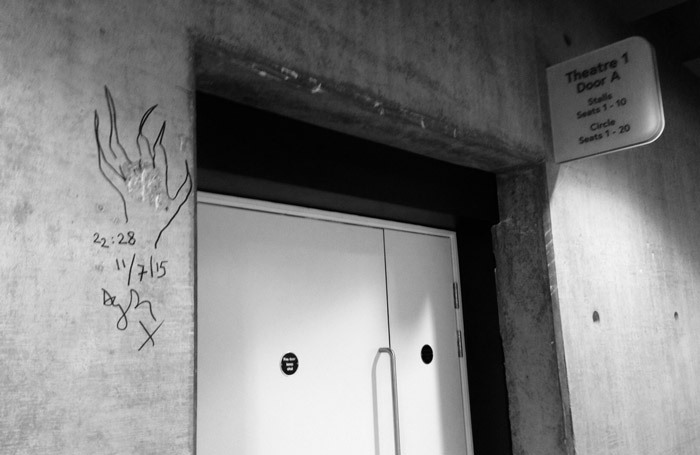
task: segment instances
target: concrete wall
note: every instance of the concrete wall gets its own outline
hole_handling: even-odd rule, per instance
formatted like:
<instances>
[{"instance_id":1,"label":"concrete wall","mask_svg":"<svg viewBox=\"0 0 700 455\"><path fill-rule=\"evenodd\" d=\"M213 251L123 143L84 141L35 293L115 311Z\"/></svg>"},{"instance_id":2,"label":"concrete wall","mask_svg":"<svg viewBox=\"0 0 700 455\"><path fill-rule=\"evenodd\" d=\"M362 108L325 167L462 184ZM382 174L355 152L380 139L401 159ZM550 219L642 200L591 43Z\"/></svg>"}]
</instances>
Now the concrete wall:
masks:
<instances>
[{"instance_id":1,"label":"concrete wall","mask_svg":"<svg viewBox=\"0 0 700 455\"><path fill-rule=\"evenodd\" d=\"M187 2L62 1L8 1L0 6L0 227L3 240L0 259L0 452L4 454L116 454L191 453L193 438L193 197L183 197L192 185L189 179L179 196L171 201L165 190L165 164L159 160L154 170L143 142L143 166L138 166L137 135L141 118L149 107L158 104L142 130L153 146L162 123L167 122L161 145L167 150L169 182L172 196L186 177L185 163L193 164L191 66L186 30ZM104 87L108 86L114 102L119 139L133 164L127 164L114 140L110 151L110 118ZM104 152L103 175L99 168L94 114L99 115L99 136ZM155 249L157 234L171 220Z\"/></svg>"},{"instance_id":2,"label":"concrete wall","mask_svg":"<svg viewBox=\"0 0 700 455\"><path fill-rule=\"evenodd\" d=\"M697 303L700 254L698 234L700 163L696 154L700 140L700 83L679 65L674 65L660 54L661 80L667 129L655 144L564 165L548 164L549 201L547 243L557 333L563 400L571 418L568 437L574 439L575 454L688 454L700 452L700 387L696 378L700 346L694 334L700 329ZM536 22L539 49L546 64L553 64L630 35L628 30L605 13L605 9L582 5L541 2L535 17L544 18ZM562 45L564 34L572 45Z\"/></svg>"},{"instance_id":3,"label":"concrete wall","mask_svg":"<svg viewBox=\"0 0 700 455\"><path fill-rule=\"evenodd\" d=\"M3 453L191 453L193 449L194 207L187 170L193 168L192 103L195 70L201 88L420 153L500 173L502 224L497 230L502 330L504 334L514 451L519 454L692 453L699 451L697 412L700 406L696 374L698 315L699 205L697 82L678 76L675 67L662 72L668 129L656 145L562 166L549 165L547 174L515 167L546 162L550 156L544 68L622 37L627 33L598 2L548 1L526 4L512 0L453 2L404 1L351 3L283 1L15 1L0 6L0 229L6 244L0 259L0 357L5 368L0 372L0 448ZM109 130L114 122L131 165L122 154ZM170 192L166 192L162 147L167 150ZM141 116L157 103L139 136ZM154 168L144 137L157 153ZM98 156L96 112L103 155ZM109 86L114 108L109 108L104 86ZM137 165L138 145L145 159ZM156 139L165 120L162 142ZM553 290L554 307L545 289Z\"/></svg>"},{"instance_id":4,"label":"concrete wall","mask_svg":"<svg viewBox=\"0 0 700 455\"><path fill-rule=\"evenodd\" d=\"M673 67L665 68L661 75L667 126L663 136L654 144L612 155L549 168L552 232L562 329L577 454L690 454L700 452L700 384L698 380L700 351L697 334L700 330L700 229L700 159L698 155L700 123L700 91L696 80Z\"/></svg>"}]
</instances>

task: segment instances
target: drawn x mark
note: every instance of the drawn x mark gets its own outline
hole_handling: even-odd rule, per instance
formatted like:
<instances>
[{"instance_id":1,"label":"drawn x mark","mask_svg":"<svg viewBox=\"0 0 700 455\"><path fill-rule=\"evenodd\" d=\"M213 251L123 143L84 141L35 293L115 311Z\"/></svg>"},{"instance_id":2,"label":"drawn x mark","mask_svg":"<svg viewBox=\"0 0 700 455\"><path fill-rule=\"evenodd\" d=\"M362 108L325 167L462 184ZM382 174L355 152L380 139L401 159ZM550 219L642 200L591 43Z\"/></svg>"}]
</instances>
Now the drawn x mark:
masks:
<instances>
[{"instance_id":1,"label":"drawn x mark","mask_svg":"<svg viewBox=\"0 0 700 455\"><path fill-rule=\"evenodd\" d=\"M148 336L148 337L141 346L138 350L139 352L145 346L148 341L151 341L153 347L155 345L153 337L158 330L162 325L164 321L160 323L156 328L151 334L148 330L143 324L140 320L139 322L141 326Z\"/></svg>"}]
</instances>

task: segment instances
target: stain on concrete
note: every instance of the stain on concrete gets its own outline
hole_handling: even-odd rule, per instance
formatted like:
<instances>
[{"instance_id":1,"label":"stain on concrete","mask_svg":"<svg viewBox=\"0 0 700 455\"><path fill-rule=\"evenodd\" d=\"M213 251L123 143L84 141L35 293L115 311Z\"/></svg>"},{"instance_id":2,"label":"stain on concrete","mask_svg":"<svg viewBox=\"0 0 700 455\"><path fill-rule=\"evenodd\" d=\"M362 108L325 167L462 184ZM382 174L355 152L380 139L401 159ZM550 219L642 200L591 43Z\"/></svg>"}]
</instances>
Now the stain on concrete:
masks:
<instances>
[{"instance_id":1,"label":"stain on concrete","mask_svg":"<svg viewBox=\"0 0 700 455\"><path fill-rule=\"evenodd\" d=\"M30 203L26 200L16 204L14 208L12 213L15 224L19 225L23 225L27 221L28 217L32 214L34 210Z\"/></svg>"},{"instance_id":2,"label":"stain on concrete","mask_svg":"<svg viewBox=\"0 0 700 455\"><path fill-rule=\"evenodd\" d=\"M155 168L151 166L146 162L139 161L129 164L129 169L125 173L127 176L126 184L128 193L134 200L141 202L146 202L156 210L160 209L164 204L164 183L160 173L156 172Z\"/></svg>"},{"instance_id":3,"label":"stain on concrete","mask_svg":"<svg viewBox=\"0 0 700 455\"><path fill-rule=\"evenodd\" d=\"M51 224L47 226L46 230L47 238L51 244L57 244L59 240L59 234L61 231L60 225L56 224Z\"/></svg>"},{"instance_id":4,"label":"stain on concrete","mask_svg":"<svg viewBox=\"0 0 700 455\"><path fill-rule=\"evenodd\" d=\"M11 300L16 300L17 296L18 284L18 280L14 279L16 280L10 280L7 284L7 291Z\"/></svg>"}]
</instances>

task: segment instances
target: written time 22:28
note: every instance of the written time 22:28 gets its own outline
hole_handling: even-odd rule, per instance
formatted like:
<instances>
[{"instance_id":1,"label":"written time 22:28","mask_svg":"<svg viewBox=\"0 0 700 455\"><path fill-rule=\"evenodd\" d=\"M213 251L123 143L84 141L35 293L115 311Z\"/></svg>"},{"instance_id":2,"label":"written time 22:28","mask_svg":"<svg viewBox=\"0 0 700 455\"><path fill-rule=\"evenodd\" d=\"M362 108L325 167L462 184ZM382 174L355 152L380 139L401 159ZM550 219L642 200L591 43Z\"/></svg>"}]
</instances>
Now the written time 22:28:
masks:
<instances>
[{"instance_id":1,"label":"written time 22:28","mask_svg":"<svg viewBox=\"0 0 700 455\"><path fill-rule=\"evenodd\" d=\"M596 88L607 87L622 79L617 68L629 63L629 57L627 51L621 55L620 59L616 59L600 62L593 66L581 70L575 69L566 73L567 83L575 85L577 95ZM592 121L588 127L589 132L579 137L579 144L583 144L622 134L628 133L632 127L627 123L619 125L615 119L609 118L603 121ZM622 108L627 104L627 99L623 97L613 100L613 95L607 91L601 95L588 97L586 109L577 111L576 115L578 120L604 112Z\"/></svg>"}]
</instances>

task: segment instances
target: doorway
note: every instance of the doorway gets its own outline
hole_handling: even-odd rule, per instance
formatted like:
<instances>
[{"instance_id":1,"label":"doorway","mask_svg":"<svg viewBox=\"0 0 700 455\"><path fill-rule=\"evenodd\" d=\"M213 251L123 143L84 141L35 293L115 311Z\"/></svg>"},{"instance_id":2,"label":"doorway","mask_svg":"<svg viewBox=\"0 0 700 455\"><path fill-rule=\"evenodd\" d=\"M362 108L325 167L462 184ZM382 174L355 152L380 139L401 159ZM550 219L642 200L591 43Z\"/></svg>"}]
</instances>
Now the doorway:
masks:
<instances>
[{"instance_id":1,"label":"doorway","mask_svg":"<svg viewBox=\"0 0 700 455\"><path fill-rule=\"evenodd\" d=\"M340 453L409 454L434 453L457 454L473 453L470 428L455 236L453 232L238 198L200 193L198 199L198 382L197 453L296 453L313 454Z\"/></svg>"},{"instance_id":2,"label":"doorway","mask_svg":"<svg viewBox=\"0 0 700 455\"><path fill-rule=\"evenodd\" d=\"M199 190L341 212L444 229L456 232L459 242L459 259L462 288L465 336L474 447L477 453L508 454L511 449L502 342L500 336L493 270L495 266L491 241L491 226L498 222L495 178L493 174L446 163L325 129L239 104L211 95L197 92L197 186Z\"/></svg>"}]
</instances>

